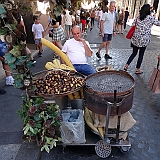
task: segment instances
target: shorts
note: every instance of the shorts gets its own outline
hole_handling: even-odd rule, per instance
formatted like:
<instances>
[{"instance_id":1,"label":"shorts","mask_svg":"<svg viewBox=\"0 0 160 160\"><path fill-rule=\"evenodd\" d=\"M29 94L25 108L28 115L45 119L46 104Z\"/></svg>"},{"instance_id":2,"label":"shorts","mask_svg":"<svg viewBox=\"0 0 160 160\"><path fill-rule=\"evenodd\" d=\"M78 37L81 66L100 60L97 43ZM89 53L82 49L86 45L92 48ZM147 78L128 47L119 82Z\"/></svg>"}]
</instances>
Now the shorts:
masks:
<instances>
[{"instance_id":1,"label":"shorts","mask_svg":"<svg viewBox=\"0 0 160 160\"><path fill-rule=\"evenodd\" d=\"M41 42L41 38L37 39L35 39L35 44L40 44Z\"/></svg>"},{"instance_id":2,"label":"shorts","mask_svg":"<svg viewBox=\"0 0 160 160\"><path fill-rule=\"evenodd\" d=\"M82 25L85 25L86 24L86 20L82 19L81 20Z\"/></svg>"},{"instance_id":3,"label":"shorts","mask_svg":"<svg viewBox=\"0 0 160 160\"><path fill-rule=\"evenodd\" d=\"M67 31L71 31L72 27L72 25L65 25L66 32Z\"/></svg>"},{"instance_id":4,"label":"shorts","mask_svg":"<svg viewBox=\"0 0 160 160\"><path fill-rule=\"evenodd\" d=\"M112 39L112 34L104 34L104 37L102 38L103 42L111 41Z\"/></svg>"}]
</instances>

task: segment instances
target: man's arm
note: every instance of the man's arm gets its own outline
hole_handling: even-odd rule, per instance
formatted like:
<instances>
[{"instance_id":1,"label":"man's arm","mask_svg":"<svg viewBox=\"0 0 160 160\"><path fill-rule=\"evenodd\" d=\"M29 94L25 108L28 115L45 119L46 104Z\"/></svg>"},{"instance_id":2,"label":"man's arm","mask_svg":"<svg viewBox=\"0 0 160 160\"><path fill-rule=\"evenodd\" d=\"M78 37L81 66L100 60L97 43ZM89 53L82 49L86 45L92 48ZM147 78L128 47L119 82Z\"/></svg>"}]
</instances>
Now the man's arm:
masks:
<instances>
[{"instance_id":1,"label":"man's arm","mask_svg":"<svg viewBox=\"0 0 160 160\"><path fill-rule=\"evenodd\" d=\"M100 30L102 37L104 37L103 28L103 26L104 20L101 20L100 25Z\"/></svg>"},{"instance_id":2,"label":"man's arm","mask_svg":"<svg viewBox=\"0 0 160 160\"><path fill-rule=\"evenodd\" d=\"M85 51L86 56L91 57L92 56L92 52L88 45L87 44L85 40L86 39L80 38L79 41L81 41L83 43Z\"/></svg>"}]
</instances>

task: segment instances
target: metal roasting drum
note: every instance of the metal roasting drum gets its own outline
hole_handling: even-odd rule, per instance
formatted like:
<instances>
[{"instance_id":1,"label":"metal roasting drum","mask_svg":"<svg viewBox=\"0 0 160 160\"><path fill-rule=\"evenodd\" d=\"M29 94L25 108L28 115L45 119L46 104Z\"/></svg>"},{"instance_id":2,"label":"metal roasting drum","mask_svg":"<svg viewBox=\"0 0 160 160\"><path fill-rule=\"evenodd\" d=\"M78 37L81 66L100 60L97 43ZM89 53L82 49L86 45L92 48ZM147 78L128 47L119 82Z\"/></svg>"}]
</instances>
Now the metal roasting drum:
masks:
<instances>
[{"instance_id":1,"label":"metal roasting drum","mask_svg":"<svg viewBox=\"0 0 160 160\"><path fill-rule=\"evenodd\" d=\"M126 72L122 71L108 70L109 71L104 71L98 72L87 77L86 79L85 96L87 107L94 112L100 114L105 115L106 113L107 108L106 101L112 102L113 104L114 100L114 90L118 91L117 92L117 104L122 101L121 106L121 114L122 114L130 110L132 106L134 89L135 85L133 77ZM117 107L112 107L111 110L111 116L117 115Z\"/></svg>"}]
</instances>

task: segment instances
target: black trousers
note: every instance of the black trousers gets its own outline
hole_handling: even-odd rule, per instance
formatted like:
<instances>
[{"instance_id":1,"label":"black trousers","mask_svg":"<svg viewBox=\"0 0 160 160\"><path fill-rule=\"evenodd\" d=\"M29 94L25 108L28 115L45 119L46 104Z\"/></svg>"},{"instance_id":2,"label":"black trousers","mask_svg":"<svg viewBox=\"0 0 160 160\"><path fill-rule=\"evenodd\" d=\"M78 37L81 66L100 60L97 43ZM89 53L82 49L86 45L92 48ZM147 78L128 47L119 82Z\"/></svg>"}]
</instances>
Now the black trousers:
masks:
<instances>
[{"instance_id":1,"label":"black trousers","mask_svg":"<svg viewBox=\"0 0 160 160\"><path fill-rule=\"evenodd\" d=\"M137 54L139 49L139 56L137 62L136 68L140 68L143 60L144 53L146 49L146 47L138 47L132 44L131 45L133 48L133 52L130 56L127 62L128 66L130 64Z\"/></svg>"}]
</instances>

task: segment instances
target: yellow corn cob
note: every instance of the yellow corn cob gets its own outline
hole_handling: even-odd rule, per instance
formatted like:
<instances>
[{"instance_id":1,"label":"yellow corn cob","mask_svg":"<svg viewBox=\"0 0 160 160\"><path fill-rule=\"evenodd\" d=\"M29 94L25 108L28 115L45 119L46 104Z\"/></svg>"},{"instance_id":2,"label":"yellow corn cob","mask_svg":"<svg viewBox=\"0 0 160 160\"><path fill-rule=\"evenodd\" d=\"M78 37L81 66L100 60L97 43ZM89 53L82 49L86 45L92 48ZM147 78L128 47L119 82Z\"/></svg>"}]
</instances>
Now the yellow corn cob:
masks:
<instances>
[{"instance_id":1,"label":"yellow corn cob","mask_svg":"<svg viewBox=\"0 0 160 160\"><path fill-rule=\"evenodd\" d=\"M52 62L47 62L45 66L46 69L49 70L53 68L57 68L56 67Z\"/></svg>"},{"instance_id":2,"label":"yellow corn cob","mask_svg":"<svg viewBox=\"0 0 160 160\"><path fill-rule=\"evenodd\" d=\"M61 69L68 70L72 70L74 69L64 64L61 64L60 67Z\"/></svg>"},{"instance_id":3,"label":"yellow corn cob","mask_svg":"<svg viewBox=\"0 0 160 160\"><path fill-rule=\"evenodd\" d=\"M98 130L101 136L104 138L104 128L100 127L98 127Z\"/></svg>"},{"instance_id":4,"label":"yellow corn cob","mask_svg":"<svg viewBox=\"0 0 160 160\"><path fill-rule=\"evenodd\" d=\"M82 100L84 97L84 92L83 88L80 89L80 94Z\"/></svg>"},{"instance_id":5,"label":"yellow corn cob","mask_svg":"<svg viewBox=\"0 0 160 160\"><path fill-rule=\"evenodd\" d=\"M57 69L60 68L59 62L58 64L56 58L55 60L54 58L53 63Z\"/></svg>"},{"instance_id":6,"label":"yellow corn cob","mask_svg":"<svg viewBox=\"0 0 160 160\"><path fill-rule=\"evenodd\" d=\"M68 96L70 100L74 100L73 94L68 94Z\"/></svg>"},{"instance_id":7,"label":"yellow corn cob","mask_svg":"<svg viewBox=\"0 0 160 160\"><path fill-rule=\"evenodd\" d=\"M75 99L80 99L81 97L80 96L80 92L78 91L73 93Z\"/></svg>"},{"instance_id":8,"label":"yellow corn cob","mask_svg":"<svg viewBox=\"0 0 160 160\"><path fill-rule=\"evenodd\" d=\"M60 60L59 59L55 59L57 62L59 69L60 67L61 63L60 65Z\"/></svg>"},{"instance_id":9,"label":"yellow corn cob","mask_svg":"<svg viewBox=\"0 0 160 160\"><path fill-rule=\"evenodd\" d=\"M68 56L64 53L57 47L52 43L49 41L43 38L41 38L41 40L42 44L48 47L54 51L55 51L58 56L60 56L60 57L67 65L68 66L74 69L75 71L75 69L70 60Z\"/></svg>"}]
</instances>

